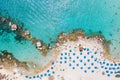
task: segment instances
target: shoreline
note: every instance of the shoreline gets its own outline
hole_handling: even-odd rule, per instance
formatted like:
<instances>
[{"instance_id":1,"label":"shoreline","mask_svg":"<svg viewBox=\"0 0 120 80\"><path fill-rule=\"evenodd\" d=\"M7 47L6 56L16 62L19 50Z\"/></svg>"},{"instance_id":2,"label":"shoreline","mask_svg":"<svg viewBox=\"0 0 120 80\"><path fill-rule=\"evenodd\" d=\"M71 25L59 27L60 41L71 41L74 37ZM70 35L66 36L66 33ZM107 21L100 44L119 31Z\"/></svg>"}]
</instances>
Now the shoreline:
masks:
<instances>
[{"instance_id":1,"label":"shoreline","mask_svg":"<svg viewBox=\"0 0 120 80\"><path fill-rule=\"evenodd\" d=\"M64 33L60 33L54 42L57 42L52 47L45 43L41 40L40 39L36 39L36 38L31 36L30 33L32 33L28 30L23 31L25 30L21 28L23 27L20 27L15 23L10 20L9 22L12 22L10 23L9 24L10 27L8 27L8 30L11 26L12 31L21 36L27 40L32 41L36 47L36 49L37 49L43 52L43 56L47 56L48 49L49 50L56 49L57 51L57 47L58 48L65 43L70 42L68 41L73 42L77 41L80 39L77 37L80 37L84 39L91 39L98 40L98 44L99 42L102 46L104 50L104 57L109 60L111 61L114 61L113 60L115 58L111 59L112 58L110 53L109 50L110 52L109 48L110 42L105 40L103 35L99 34L94 33L96 34L94 34L90 33L93 35L88 36L90 35L86 35L84 31L80 29L77 29L72 31L68 34ZM37 73L41 72L45 70L45 69L49 67L52 61L56 60L57 56L61 53L56 54L54 55L55 57L55 59L51 59L46 66L43 67L45 68L40 69ZM2 17L1 19L3 22L3 24L6 20L7 19ZM116 61L115 59L114 62L120 62L120 60L118 59ZM34 73L30 73L30 75L32 75L37 74L33 72ZM27 74L29 74L28 72Z\"/></svg>"},{"instance_id":2,"label":"shoreline","mask_svg":"<svg viewBox=\"0 0 120 80\"><path fill-rule=\"evenodd\" d=\"M53 60L56 65L54 65L54 67L57 67L57 69L54 69L57 71L55 71L56 73L59 69L59 68L64 69L65 72L67 69L66 67L68 66L66 65L67 63L62 66L61 62L60 65L58 65L56 64L59 64L59 59L62 53L66 53L67 49L67 47L71 46L75 46L76 47L71 47L72 51L72 52L76 52L76 50L78 50L82 51L80 50L85 51L83 49L87 48L91 50L90 51L94 52L95 51L96 51L100 54L96 55L95 56L99 59L100 57L100 63L103 61L109 62L110 64L114 63L115 64L119 64L117 62L111 61L108 59L104 57L104 50L102 46L102 43L99 43L99 40L95 38L88 38L90 39L79 37L77 41L70 41L63 43L65 44L60 44L59 47L55 47L59 50L60 50L60 53L56 55L56 58L58 59ZM50 69L51 66L49 65L48 64L46 68L45 66L46 69L42 71L38 72L40 73L36 75L35 73L34 75L36 76L29 76L28 78L31 77L29 78L34 79L34 77L41 74L43 74L47 71L46 70ZM58 76L56 75L61 73L61 75L62 75L61 71L60 73L58 73L55 75L53 76ZM44 78L40 80L49 80L45 78L46 79L44 79ZM69 51L68 49L68 53L69 55ZM75 55L78 55L78 51L77 54ZM63 54L64 56L66 55L64 54ZM68 57L70 56L68 55L67 55ZM70 61L68 60L67 60L68 62ZM64 64L64 59L63 62ZM105 72L104 70L103 73ZM118 76L120 75L115 75ZM59 79L54 79L57 80ZM66 80L68 79L63 79ZM82 58L81 56L80 58ZM79 71L78 69L77 71ZM99 75L101 75L100 73ZM106 79L105 77L104 79ZM91 45L92 44L94 45ZM66 68L63 68L64 67ZM97 79L97 76L96 77Z\"/></svg>"},{"instance_id":3,"label":"shoreline","mask_svg":"<svg viewBox=\"0 0 120 80\"><path fill-rule=\"evenodd\" d=\"M57 52L58 50L58 53L57 54L53 53L54 57L54 59L51 59L46 66L43 67L45 68L40 69L39 72L36 72L39 73L41 73L42 72L50 66L52 61L54 61L55 62L60 54L59 51L60 53L61 49L60 51L59 47L62 46L67 43L69 44L69 42L78 42L79 40L79 39L74 41L70 41L68 38L67 42L61 43L63 44L59 43L56 43L54 47L54 48L51 49L56 49ZM99 43L101 44L98 45L101 45L103 49L103 51L106 51L104 47L103 48L103 43L100 42L104 42L105 41L101 39L99 34L98 36L96 35L97 36L93 37L86 36L83 38L83 35L82 37L80 36L79 36L81 39L87 39L85 40L91 39L95 40ZM103 52L103 58L104 58L109 61L112 62L116 63L119 62L120 62L120 59L116 59L115 61L115 58L109 58L112 56L106 52ZM33 73L33 74L28 75L30 76L34 75L37 73ZM56 51L52 51L54 52ZM68 35L69 35L69 34L68 33ZM89 38L88 39L88 37L89 37Z\"/></svg>"}]
</instances>

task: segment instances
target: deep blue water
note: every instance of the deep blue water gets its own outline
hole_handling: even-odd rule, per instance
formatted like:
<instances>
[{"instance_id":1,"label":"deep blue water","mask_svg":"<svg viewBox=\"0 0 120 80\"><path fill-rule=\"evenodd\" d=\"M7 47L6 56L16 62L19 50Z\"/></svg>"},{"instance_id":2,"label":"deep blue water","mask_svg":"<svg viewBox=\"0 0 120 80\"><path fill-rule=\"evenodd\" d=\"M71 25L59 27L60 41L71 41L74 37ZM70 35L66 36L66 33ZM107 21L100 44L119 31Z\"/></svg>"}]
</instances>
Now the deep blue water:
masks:
<instances>
[{"instance_id":1,"label":"deep blue water","mask_svg":"<svg viewBox=\"0 0 120 80\"><path fill-rule=\"evenodd\" d=\"M41 39L47 43L49 43L48 38L50 37L54 40L60 32L68 32L71 30L79 28L83 29L86 33L86 34L90 34L92 32L102 32L102 35L104 35L105 39L111 41L110 50L111 54L119 54L120 50L119 51L120 45L120 19L120 0L0 0L0 12L2 16L9 16L14 19L18 20L22 23L24 24L24 28L30 29L32 36L39 38L37 39ZM0 50L4 50L5 49L13 53L15 57L22 61L27 61L31 60L31 58L35 59L36 62L42 59L39 58L44 58L40 55L38 56L36 55L41 54L33 47L35 46L30 43L32 42L24 42L24 44L20 44L15 41L13 37L15 35L13 34L5 34L1 36L0 37ZM115 46L117 48L114 50ZM29 56L29 57L26 56L30 55Z\"/></svg>"}]
</instances>

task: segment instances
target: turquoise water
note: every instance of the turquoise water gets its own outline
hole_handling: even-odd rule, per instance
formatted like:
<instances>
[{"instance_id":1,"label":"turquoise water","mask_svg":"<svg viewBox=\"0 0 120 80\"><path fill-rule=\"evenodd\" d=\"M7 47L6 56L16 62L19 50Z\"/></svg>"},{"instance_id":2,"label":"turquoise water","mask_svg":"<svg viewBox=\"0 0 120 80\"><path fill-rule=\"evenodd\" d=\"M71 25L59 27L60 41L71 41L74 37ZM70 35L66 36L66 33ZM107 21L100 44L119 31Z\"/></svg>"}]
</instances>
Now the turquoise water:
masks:
<instances>
[{"instance_id":1,"label":"turquoise water","mask_svg":"<svg viewBox=\"0 0 120 80\"><path fill-rule=\"evenodd\" d=\"M120 4L120 0L0 0L0 12L2 16L8 16L8 15L12 18L17 20L24 24L24 28L26 28L30 30L31 31L31 35L39 39L41 39L47 43L50 43L48 39L50 37L54 40L60 32L68 32L71 30L79 28L83 29L86 33L86 34L90 34L92 32L102 32L106 40L110 40L111 41L110 50L111 54L120 54L119 51L120 53L119 47L120 49L120 35L119 37L120 31ZM27 61L31 60L31 58L35 59L34 62L38 62L44 58L40 55L38 56L36 55L40 54L31 43L32 42L23 42L23 44L21 44L14 40L14 34L10 33L11 34L5 34L1 36L0 37L0 50L4 50L5 49L9 51L9 52L13 52L14 56L18 59L22 61ZM115 46L117 48L114 50ZM5 37L5 41L4 39Z\"/></svg>"}]
</instances>

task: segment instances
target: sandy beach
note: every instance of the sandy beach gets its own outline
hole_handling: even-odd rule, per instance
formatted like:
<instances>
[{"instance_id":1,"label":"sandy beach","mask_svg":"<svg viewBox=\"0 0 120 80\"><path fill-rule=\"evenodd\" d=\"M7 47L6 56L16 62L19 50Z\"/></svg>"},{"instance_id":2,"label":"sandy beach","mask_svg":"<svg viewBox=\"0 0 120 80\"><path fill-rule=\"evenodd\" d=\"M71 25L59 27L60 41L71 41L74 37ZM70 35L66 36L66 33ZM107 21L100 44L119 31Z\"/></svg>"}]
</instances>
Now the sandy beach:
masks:
<instances>
[{"instance_id":1,"label":"sandy beach","mask_svg":"<svg viewBox=\"0 0 120 80\"><path fill-rule=\"evenodd\" d=\"M120 63L118 62L113 61L108 59L104 57L105 50L103 48L103 43L99 40L95 38L86 38L78 37L78 40L76 41L70 41L66 42L63 44L58 44L59 47L56 47L56 50L58 50L58 53L54 53L54 59L50 60L49 64L44 67L44 69L40 70L40 72L35 75L32 76L22 75L22 72L20 75L20 72L14 69L14 72L10 71L4 70L6 69L1 69L1 71L0 71L2 75L4 74L12 76L12 80L74 80L72 79L77 80L119 80L120 70L119 72L120 67ZM7 78L5 79L1 79L3 80L7 80ZM16 71L17 71L15 75L14 73ZM13 79L14 78L16 79Z\"/></svg>"}]
</instances>

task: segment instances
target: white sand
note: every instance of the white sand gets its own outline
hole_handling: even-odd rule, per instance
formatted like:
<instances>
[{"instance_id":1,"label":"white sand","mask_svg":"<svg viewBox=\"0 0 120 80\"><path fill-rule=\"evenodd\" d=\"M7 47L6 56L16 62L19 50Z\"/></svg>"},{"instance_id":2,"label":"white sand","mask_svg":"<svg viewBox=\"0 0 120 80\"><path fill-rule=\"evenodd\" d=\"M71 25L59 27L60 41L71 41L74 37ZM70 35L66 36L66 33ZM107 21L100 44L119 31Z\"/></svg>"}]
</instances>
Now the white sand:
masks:
<instances>
[{"instance_id":1,"label":"white sand","mask_svg":"<svg viewBox=\"0 0 120 80\"><path fill-rule=\"evenodd\" d=\"M24 75L20 74L22 73L16 69L12 70L0 69L0 80L29 80L25 78ZM5 77L3 79L2 76L5 75Z\"/></svg>"},{"instance_id":2,"label":"white sand","mask_svg":"<svg viewBox=\"0 0 120 80\"><path fill-rule=\"evenodd\" d=\"M75 42L68 42L64 44L59 46L58 49L61 51L59 52L58 53L57 60L55 60L53 66L51 63L51 66L47 66L49 67L40 73L35 75L35 78L31 77L32 79L30 80L120 80L120 78L116 78L114 72L120 71L119 70L115 68L119 67L120 67L120 66L113 66L111 67L116 69L114 70L109 70L110 66L106 66L106 63L115 65L113 64L115 63L111 62L103 57L104 51L101 43L97 40L93 38L91 39L87 39L79 38L79 40ZM14 80L29 80L29 76L27 79L22 75L17 75L19 74L13 75L10 73L14 73L12 72L8 72L4 70L2 70L1 72L7 74L9 74L13 77L19 77L19 79L12 79ZM80 54L79 48L79 44L80 44L85 48L89 48L89 50L83 50L82 54ZM106 70L110 72L112 72L109 77L108 74L106 72ZM100 62L105 62L105 64L100 64ZM102 68L100 67L103 66L107 68L108 69ZM94 52L97 52L97 54L94 54ZM72 66L69 66L70 62ZM65 55L65 51L66 53L68 55ZM63 55L61 56L61 53L63 53ZM74 57L73 54L73 53L75 53ZM66 60L66 62L66 63L63 62ZM79 57L77 60L77 56ZM88 63L88 59L90 60ZM41 74L43 75L41 78ZM71 50L72 52L68 51ZM62 57L62 58L61 60L60 57ZM89 54L86 53L90 52L89 53ZM93 58L90 57L93 56ZM71 57L71 59L68 58ZM82 62L79 61L82 60ZM90 64L94 63L93 64L93 65ZM79 64L78 65L78 66L75 65ZM50 68L53 67L53 69ZM90 69L87 68L90 67ZM91 71L95 70L94 71L94 72ZM85 58L83 57L86 56ZM61 61L62 63L59 62ZM75 69L72 68L74 67ZM49 70L48 72L46 71ZM50 78L49 76L50 73ZM66 58L65 60L65 56ZM96 58L96 62L95 60ZM118 64L117 62L116 64ZM82 70L81 68L82 66ZM85 71L86 69L86 73ZM104 72L104 76L103 74ZM73 62L74 61L76 62ZM53 73L54 72L56 73ZM55 79L52 79L53 78Z\"/></svg>"}]
</instances>

